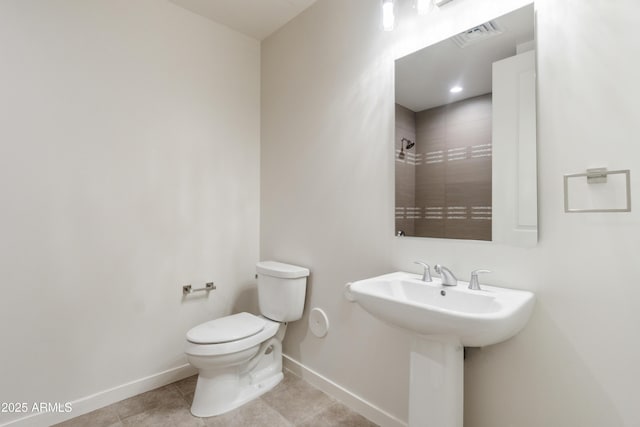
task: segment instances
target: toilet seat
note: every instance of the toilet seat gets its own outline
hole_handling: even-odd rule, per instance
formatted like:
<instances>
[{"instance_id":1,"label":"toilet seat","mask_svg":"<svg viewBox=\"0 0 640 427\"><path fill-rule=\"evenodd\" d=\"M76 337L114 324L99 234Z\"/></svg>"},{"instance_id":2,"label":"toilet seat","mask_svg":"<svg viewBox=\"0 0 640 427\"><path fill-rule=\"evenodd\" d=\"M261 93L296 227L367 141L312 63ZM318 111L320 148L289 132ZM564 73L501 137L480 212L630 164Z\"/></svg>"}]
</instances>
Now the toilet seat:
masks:
<instances>
[{"instance_id":1,"label":"toilet seat","mask_svg":"<svg viewBox=\"0 0 640 427\"><path fill-rule=\"evenodd\" d=\"M209 321L196 326L188 331L186 337L188 341L197 344L214 344L235 341L251 336L261 331L265 325L265 321L262 319L249 313L243 312Z\"/></svg>"},{"instance_id":2,"label":"toilet seat","mask_svg":"<svg viewBox=\"0 0 640 427\"><path fill-rule=\"evenodd\" d=\"M238 314L224 317L196 326L187 333L187 341L185 349L185 354L196 356L209 356L230 354L242 351L257 345L272 337L277 333L280 323L273 321L262 316L256 316L249 313L240 313ZM226 339L233 336L241 336L245 337L219 342L211 343L206 341ZM224 325L230 326L225 332L221 330ZM192 338L196 340L205 341L204 343L193 342ZM250 332L261 326L261 328L252 333ZM212 325L213 321L218 323ZM212 334L207 335L208 331Z\"/></svg>"}]
</instances>

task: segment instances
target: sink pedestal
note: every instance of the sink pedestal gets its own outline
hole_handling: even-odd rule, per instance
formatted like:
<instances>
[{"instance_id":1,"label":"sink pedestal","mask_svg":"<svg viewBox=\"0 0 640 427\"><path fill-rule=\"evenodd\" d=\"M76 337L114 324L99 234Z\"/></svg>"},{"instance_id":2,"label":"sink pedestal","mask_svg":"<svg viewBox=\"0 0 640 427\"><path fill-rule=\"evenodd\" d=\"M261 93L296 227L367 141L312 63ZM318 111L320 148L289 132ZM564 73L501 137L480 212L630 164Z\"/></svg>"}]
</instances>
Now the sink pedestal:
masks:
<instances>
[{"instance_id":1,"label":"sink pedestal","mask_svg":"<svg viewBox=\"0 0 640 427\"><path fill-rule=\"evenodd\" d=\"M424 337L415 335L412 342L410 358L409 427L463 427L463 378L464 348L457 337L445 336Z\"/></svg>"}]
</instances>

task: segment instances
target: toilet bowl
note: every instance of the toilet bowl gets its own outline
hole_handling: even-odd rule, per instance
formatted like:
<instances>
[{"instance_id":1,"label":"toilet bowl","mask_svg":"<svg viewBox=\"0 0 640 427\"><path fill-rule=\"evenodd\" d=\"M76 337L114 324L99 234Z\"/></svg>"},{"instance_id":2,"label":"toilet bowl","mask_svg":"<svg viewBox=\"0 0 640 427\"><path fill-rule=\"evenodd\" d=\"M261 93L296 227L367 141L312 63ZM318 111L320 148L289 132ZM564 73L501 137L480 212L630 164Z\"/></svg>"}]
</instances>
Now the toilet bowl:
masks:
<instances>
[{"instance_id":1,"label":"toilet bowl","mask_svg":"<svg viewBox=\"0 0 640 427\"><path fill-rule=\"evenodd\" d=\"M239 313L199 325L188 332L185 350L188 361L200 371L191 410L194 416L207 417L222 414L242 405L277 385L282 378L281 340L287 325L247 313Z\"/></svg>"},{"instance_id":2,"label":"toilet bowl","mask_svg":"<svg viewBox=\"0 0 640 427\"><path fill-rule=\"evenodd\" d=\"M185 351L188 361L199 370L197 383L191 410L192 414L199 417L208 417L222 414L238 407L275 387L282 379L282 344L288 321L298 320L302 315L306 290L306 278L310 273L306 268L270 261L257 263L260 312L264 315L258 316L244 312L209 321L194 327L187 332Z\"/></svg>"}]
</instances>

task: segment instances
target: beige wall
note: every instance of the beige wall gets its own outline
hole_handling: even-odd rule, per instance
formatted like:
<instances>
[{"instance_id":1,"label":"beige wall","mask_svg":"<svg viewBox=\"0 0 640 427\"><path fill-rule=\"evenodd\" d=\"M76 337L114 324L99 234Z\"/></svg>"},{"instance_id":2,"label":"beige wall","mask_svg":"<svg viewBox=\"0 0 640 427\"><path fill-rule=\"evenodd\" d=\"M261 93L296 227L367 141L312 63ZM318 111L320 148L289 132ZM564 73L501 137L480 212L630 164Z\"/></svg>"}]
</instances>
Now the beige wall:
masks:
<instances>
[{"instance_id":1,"label":"beige wall","mask_svg":"<svg viewBox=\"0 0 640 427\"><path fill-rule=\"evenodd\" d=\"M0 211L0 336L3 342L0 357L0 402L68 402L185 365L183 347L186 330L203 321L229 313L239 293L252 285L258 253L259 199L259 43L163 0L4 0L0 2L0 192L2 203ZM208 297L183 300L180 285L190 283L199 286L213 279L219 288ZM0 414L0 424L24 414ZM32 420L22 425L40 425Z\"/></svg>"},{"instance_id":2,"label":"beige wall","mask_svg":"<svg viewBox=\"0 0 640 427\"><path fill-rule=\"evenodd\" d=\"M407 420L409 336L385 325L342 298L343 283L395 270L420 270L411 263L415 259L444 264L465 280L473 268L489 268L495 272L484 280L492 284L532 290L537 294L537 306L528 327L519 335L506 343L471 351L466 362L465 418L468 427L567 427L634 426L638 424L637 381L640 376L640 347L635 339L640 321L637 255L640 251L640 216L638 209L629 214L563 214L562 175L592 167L631 168L633 190L639 188L640 152L633 138L640 133L637 117L640 97L640 49L634 33L640 10L638 1L538 1L537 7L539 105L539 244L530 250L489 243L414 238L394 239L393 186L393 59L526 3L514 0L456 0L427 17L417 18L409 2L401 2L397 30L390 34L380 31L379 3L366 0L321 0L262 44L261 257L299 263L312 269L306 310L318 305L327 311L332 327L324 340L307 332L306 318L290 325L284 351L296 360L397 417Z\"/></svg>"}]
</instances>

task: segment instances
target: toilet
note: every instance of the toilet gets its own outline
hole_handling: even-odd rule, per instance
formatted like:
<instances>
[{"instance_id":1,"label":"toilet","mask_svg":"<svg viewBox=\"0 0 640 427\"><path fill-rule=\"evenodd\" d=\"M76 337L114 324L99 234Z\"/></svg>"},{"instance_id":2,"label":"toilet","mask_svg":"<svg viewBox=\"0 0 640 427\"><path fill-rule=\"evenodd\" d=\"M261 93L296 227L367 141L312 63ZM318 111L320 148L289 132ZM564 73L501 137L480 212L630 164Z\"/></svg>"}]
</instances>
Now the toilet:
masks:
<instances>
[{"instance_id":1,"label":"toilet","mask_svg":"<svg viewBox=\"0 0 640 427\"><path fill-rule=\"evenodd\" d=\"M189 362L200 371L191 408L192 415L199 417L208 417L222 414L238 407L275 387L283 379L282 364L282 343L288 322L299 320L302 316L309 270L303 267L272 261L263 261L256 264L260 316L244 312L235 314L209 321L194 327L187 332L185 352Z\"/></svg>"}]
</instances>

